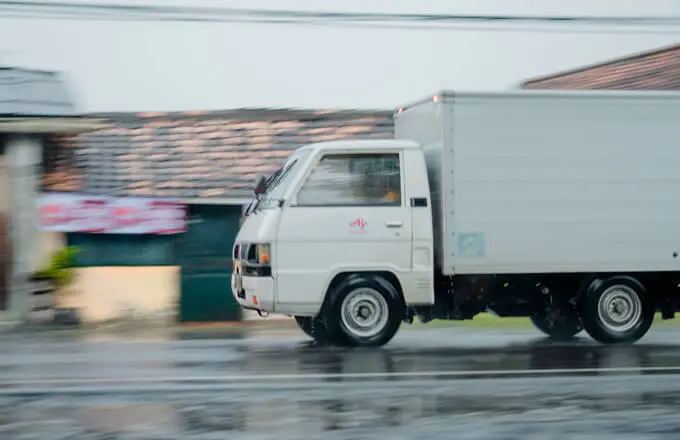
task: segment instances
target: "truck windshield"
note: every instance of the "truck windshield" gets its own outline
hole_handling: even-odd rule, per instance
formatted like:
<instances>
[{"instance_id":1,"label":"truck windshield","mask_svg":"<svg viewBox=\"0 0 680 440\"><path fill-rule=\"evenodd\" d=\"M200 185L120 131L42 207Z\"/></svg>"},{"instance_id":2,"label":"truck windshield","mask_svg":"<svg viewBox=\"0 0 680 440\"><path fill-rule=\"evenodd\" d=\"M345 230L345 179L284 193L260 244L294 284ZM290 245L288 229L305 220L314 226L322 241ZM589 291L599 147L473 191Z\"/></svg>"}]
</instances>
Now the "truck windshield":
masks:
<instances>
[{"instance_id":1,"label":"truck windshield","mask_svg":"<svg viewBox=\"0 0 680 440\"><path fill-rule=\"evenodd\" d=\"M267 181L265 193L261 196L260 201L257 205L257 209L267 209L278 205L292 182L294 177L302 168L305 161L309 156L310 150L306 149L302 149L292 153L279 170L276 171Z\"/></svg>"}]
</instances>

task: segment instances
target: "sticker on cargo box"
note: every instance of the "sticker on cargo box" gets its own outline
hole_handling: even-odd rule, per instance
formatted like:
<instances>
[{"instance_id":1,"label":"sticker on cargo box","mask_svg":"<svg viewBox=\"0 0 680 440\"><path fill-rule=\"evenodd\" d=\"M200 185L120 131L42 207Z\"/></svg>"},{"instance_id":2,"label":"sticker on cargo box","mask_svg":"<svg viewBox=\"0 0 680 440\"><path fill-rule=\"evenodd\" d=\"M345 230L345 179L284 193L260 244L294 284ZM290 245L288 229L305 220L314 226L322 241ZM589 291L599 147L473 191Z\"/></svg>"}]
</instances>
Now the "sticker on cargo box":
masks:
<instances>
[{"instance_id":1,"label":"sticker on cargo box","mask_svg":"<svg viewBox=\"0 0 680 440\"><path fill-rule=\"evenodd\" d=\"M480 232L468 232L466 233L459 233L457 241L457 253L459 257L484 257L485 251L484 233Z\"/></svg>"}]
</instances>

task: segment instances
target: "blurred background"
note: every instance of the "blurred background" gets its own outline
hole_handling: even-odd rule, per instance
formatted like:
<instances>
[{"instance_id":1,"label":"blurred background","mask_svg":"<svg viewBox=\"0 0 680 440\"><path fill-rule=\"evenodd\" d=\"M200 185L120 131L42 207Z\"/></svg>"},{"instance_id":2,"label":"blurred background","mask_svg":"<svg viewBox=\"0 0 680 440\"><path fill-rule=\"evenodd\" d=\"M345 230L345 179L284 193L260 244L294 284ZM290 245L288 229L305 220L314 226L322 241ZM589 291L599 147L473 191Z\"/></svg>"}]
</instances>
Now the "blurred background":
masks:
<instances>
[{"instance_id":1,"label":"blurred background","mask_svg":"<svg viewBox=\"0 0 680 440\"><path fill-rule=\"evenodd\" d=\"M480 90L515 88L672 90L680 87L680 49L675 46L680 30L680 3L657 0L640 5L609 2L503 1L448 2L436 0L418 3L402 0L368 7L364 2L254 1L160 1L141 3L109 0L82 2L0 1L0 111L2 117L1 232L0 308L9 319L21 319L30 307L28 278L51 264L51 256L65 247L78 247L70 293L59 296L56 307L78 313L80 321L96 322L134 315L176 318L185 323L241 320L241 313L225 291L231 272L230 249L256 177L273 173L292 150L309 142L347 138L391 138L393 110L401 105L445 89ZM97 226L97 203L118 204L123 224ZM138 219L151 211L164 226L140 225ZM179 205L153 211L152 201L167 197ZM186 220L174 217L181 210L188 212ZM176 233L157 234L167 226Z\"/></svg>"},{"instance_id":2,"label":"blurred background","mask_svg":"<svg viewBox=\"0 0 680 440\"><path fill-rule=\"evenodd\" d=\"M47 370L63 371L59 380L74 380L97 372L103 379L115 374L104 353L117 353L140 378L172 373L149 365L139 366L140 355L101 345L85 356L87 365L66 359L47 333L32 333L34 328L86 328L68 339L76 347L96 329L113 325L126 330L149 325L155 330L108 337L118 341L145 339L176 341L183 329L263 320L239 309L230 292L232 245L257 177L273 173L294 149L311 142L350 138L392 138L392 113L400 106L443 90L562 89L677 90L680 86L680 1L648 0L644 2L527 0L423 1L362 2L351 0L150 1L88 0L84 1L0 1L0 320L8 338L0 368L0 385L25 378L18 370L31 371L36 382ZM571 350L569 356L582 364L597 365L600 359L624 359L625 366L652 363L653 351L586 347ZM499 370L521 355L521 370L566 356L554 349L530 347L499 359L485 354ZM213 346L216 359L182 345L183 357L223 372L229 347ZM396 363L379 360L370 371L456 368L433 355L433 362L417 368L408 355ZM325 366L365 361L351 353L290 368L300 374L322 371ZM473 337L497 340L499 333L523 332L523 323L504 330L496 320L483 320ZM127 424L107 415L79 435L95 439L93 432L118 432ZM272 343L268 332L266 364L279 355L296 360L299 353ZM22 438L15 413L11 431L0 410L0 439ZM247 422L239 422L204 432L245 432ZM419 348L433 339L421 332L413 344ZM176 426L175 433L203 431ZM429 410L421 409L418 417L431 417ZM176 346L161 343L150 351ZM17 403L12 399L3 401L7 409Z\"/></svg>"}]
</instances>

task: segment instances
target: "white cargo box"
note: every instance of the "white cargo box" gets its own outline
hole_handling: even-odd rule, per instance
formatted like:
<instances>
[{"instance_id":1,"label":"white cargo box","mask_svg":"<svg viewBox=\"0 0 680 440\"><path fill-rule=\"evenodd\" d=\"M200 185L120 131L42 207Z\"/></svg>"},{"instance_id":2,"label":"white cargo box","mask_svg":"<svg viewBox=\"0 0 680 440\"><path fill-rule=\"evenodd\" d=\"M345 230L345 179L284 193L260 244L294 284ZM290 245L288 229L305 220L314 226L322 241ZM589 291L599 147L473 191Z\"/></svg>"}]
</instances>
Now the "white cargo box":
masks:
<instances>
[{"instance_id":1,"label":"white cargo box","mask_svg":"<svg viewBox=\"0 0 680 440\"><path fill-rule=\"evenodd\" d=\"M543 273L680 270L680 97L680 93L671 92L563 91L541 91L520 90L494 93L442 93L428 100L403 109L395 117L396 138L414 140L424 146L433 200L437 260L444 274Z\"/></svg>"}]
</instances>

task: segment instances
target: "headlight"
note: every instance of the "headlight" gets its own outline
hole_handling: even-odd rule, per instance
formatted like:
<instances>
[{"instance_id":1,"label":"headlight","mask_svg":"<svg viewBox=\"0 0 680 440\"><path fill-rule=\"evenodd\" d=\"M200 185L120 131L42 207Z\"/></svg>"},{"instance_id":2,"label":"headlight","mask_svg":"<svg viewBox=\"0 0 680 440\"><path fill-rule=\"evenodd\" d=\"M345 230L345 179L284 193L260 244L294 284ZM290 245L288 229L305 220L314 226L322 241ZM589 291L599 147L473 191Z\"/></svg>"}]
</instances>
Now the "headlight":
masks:
<instances>
[{"instance_id":1,"label":"headlight","mask_svg":"<svg viewBox=\"0 0 680 440\"><path fill-rule=\"evenodd\" d=\"M256 252L257 260L258 264L270 264L270 248L269 244L256 244Z\"/></svg>"}]
</instances>

